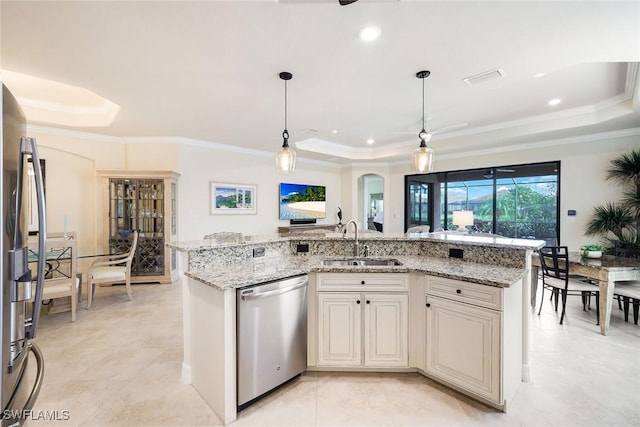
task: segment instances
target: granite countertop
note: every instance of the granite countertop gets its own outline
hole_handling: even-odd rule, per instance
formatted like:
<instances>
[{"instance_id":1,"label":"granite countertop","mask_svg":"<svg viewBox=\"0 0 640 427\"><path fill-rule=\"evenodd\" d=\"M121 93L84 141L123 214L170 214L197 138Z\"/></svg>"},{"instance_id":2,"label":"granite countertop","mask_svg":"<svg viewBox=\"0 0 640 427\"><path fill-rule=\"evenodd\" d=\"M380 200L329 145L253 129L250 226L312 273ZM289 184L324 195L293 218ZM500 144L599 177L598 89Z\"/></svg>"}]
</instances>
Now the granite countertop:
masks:
<instances>
[{"instance_id":1,"label":"granite countertop","mask_svg":"<svg viewBox=\"0 0 640 427\"><path fill-rule=\"evenodd\" d=\"M311 272L362 273L400 273L417 272L491 286L500 287L508 287L521 279L525 275L526 271L522 269L468 262L453 258L445 258L402 256L392 257L402 262L401 266L347 266L341 267L321 265L321 260L326 257L314 256L288 256L290 257L256 258L236 264L223 267L207 268L200 271L188 271L185 275L211 286L222 290L243 287L294 276Z\"/></svg>"},{"instance_id":2,"label":"granite countertop","mask_svg":"<svg viewBox=\"0 0 640 427\"><path fill-rule=\"evenodd\" d=\"M531 250L537 250L546 244L541 240L520 239L504 237L454 232L412 233L385 234L374 232L359 233L357 238L361 241L429 241L477 246ZM179 251L186 251L225 247L232 247L286 241L327 241L343 239L354 239L354 233L349 233L345 235L341 233L301 233L286 236L274 235L265 235L245 236L243 242L217 242L213 240L201 240L167 243L168 246Z\"/></svg>"}]
</instances>

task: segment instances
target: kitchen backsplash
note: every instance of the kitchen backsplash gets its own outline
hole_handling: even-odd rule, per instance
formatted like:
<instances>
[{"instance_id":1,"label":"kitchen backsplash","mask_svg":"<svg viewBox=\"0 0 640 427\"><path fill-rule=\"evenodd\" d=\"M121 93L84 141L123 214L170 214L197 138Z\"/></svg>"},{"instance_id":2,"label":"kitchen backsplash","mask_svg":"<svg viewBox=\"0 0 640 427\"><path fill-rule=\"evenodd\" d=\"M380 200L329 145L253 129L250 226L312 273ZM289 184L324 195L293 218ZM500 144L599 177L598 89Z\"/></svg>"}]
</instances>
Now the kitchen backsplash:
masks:
<instances>
[{"instance_id":1,"label":"kitchen backsplash","mask_svg":"<svg viewBox=\"0 0 640 427\"><path fill-rule=\"evenodd\" d=\"M264 258L273 258L289 256L306 256L349 257L354 255L354 240L352 236L345 238L340 235L315 236L300 238L293 236L285 238L279 237L249 237L242 243L213 244L206 242L179 243L173 246L179 250L188 252L189 270L202 270L208 267L228 266L254 257L254 253L259 254L264 252ZM369 257L392 256L418 256L446 258L451 254L462 255L463 260L470 262L497 265L516 268L526 268L526 251L534 249L537 241L528 242L519 240L512 244L497 244L489 237L485 241L477 238L470 242L453 242L442 239L418 239L400 235L393 237L379 235L375 237L369 236L359 241L362 255L366 245Z\"/></svg>"}]
</instances>

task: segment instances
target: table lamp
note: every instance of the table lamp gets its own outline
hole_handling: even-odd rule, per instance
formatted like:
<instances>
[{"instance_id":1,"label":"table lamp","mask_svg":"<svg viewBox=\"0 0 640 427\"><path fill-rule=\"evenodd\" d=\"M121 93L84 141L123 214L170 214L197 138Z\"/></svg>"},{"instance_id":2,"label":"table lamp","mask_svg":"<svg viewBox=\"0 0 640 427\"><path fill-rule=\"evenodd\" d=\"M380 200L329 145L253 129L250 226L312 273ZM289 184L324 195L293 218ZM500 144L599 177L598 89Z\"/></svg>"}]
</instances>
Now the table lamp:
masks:
<instances>
[{"instance_id":1,"label":"table lamp","mask_svg":"<svg viewBox=\"0 0 640 427\"><path fill-rule=\"evenodd\" d=\"M454 211L453 214L453 221L452 219L453 224L458 226L458 231L466 232L466 226L473 225L473 211Z\"/></svg>"}]
</instances>

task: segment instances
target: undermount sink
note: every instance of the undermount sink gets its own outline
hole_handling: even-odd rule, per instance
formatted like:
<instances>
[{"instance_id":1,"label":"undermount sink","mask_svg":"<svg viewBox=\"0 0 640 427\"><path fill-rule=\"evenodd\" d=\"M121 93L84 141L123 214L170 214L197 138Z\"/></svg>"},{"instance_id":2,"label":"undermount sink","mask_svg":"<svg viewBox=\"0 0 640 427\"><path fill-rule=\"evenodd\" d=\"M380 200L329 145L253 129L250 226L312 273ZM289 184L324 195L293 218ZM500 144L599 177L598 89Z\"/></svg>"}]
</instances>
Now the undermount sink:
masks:
<instances>
[{"instance_id":1,"label":"undermount sink","mask_svg":"<svg viewBox=\"0 0 640 427\"><path fill-rule=\"evenodd\" d=\"M325 259L321 260L321 265L326 266L344 267L345 266L399 266L403 264L396 259L379 259L357 258L351 258L349 259Z\"/></svg>"}]
</instances>

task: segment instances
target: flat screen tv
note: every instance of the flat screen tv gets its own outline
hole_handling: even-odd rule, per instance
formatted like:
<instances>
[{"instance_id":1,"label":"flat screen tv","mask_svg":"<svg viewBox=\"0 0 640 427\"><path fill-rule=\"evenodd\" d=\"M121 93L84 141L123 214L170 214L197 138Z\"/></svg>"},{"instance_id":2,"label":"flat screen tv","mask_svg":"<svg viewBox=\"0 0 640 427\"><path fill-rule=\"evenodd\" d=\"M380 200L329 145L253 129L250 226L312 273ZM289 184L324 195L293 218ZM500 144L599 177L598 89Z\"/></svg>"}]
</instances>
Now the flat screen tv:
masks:
<instances>
[{"instance_id":1,"label":"flat screen tv","mask_svg":"<svg viewBox=\"0 0 640 427\"><path fill-rule=\"evenodd\" d=\"M281 183L279 187L279 216L280 220L296 220L319 219L326 217L326 186L285 183Z\"/></svg>"}]
</instances>

